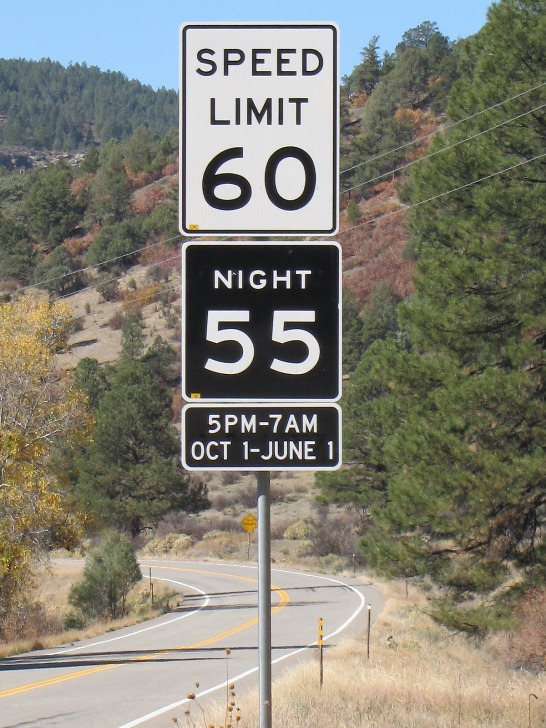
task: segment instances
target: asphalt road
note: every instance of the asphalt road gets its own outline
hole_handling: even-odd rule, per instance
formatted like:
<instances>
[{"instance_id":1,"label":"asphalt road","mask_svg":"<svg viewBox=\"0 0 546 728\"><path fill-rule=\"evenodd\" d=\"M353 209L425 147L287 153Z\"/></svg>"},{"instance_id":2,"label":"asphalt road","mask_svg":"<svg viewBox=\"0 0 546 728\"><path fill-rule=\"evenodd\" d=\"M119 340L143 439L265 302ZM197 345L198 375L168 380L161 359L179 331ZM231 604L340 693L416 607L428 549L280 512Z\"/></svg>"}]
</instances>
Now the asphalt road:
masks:
<instances>
[{"instance_id":1,"label":"asphalt road","mask_svg":"<svg viewBox=\"0 0 546 728\"><path fill-rule=\"evenodd\" d=\"M137 726L152 728L171 725L175 715L183 725L188 693L195 692L202 706L210 699L224 699L227 683L235 683L238 696L246 688L256 685L258 676L257 569L256 565L242 565L150 560L141 563L146 576L151 565L153 579L166 581L185 595L180 608L155 620L53 650L38 651L0 660L0 728L130 728ZM367 603L372 605L372 619L382 608L382 596L375 587L358 585L354 580L272 568L272 665L273 679L299 659L310 658L317 642L319 617L324 621L324 645L332 645L350 633L366 633Z\"/></svg>"}]
</instances>

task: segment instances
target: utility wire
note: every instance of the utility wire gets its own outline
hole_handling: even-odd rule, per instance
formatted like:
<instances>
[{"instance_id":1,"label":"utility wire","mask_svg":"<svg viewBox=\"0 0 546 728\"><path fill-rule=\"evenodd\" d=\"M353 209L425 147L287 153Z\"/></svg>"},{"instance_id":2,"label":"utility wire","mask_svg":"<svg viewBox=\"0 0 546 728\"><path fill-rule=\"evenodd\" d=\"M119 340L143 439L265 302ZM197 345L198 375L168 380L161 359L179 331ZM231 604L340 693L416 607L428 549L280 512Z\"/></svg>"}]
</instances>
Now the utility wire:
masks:
<instances>
[{"instance_id":1,"label":"utility wire","mask_svg":"<svg viewBox=\"0 0 546 728\"><path fill-rule=\"evenodd\" d=\"M120 255L115 257L95 264L91 264L83 268L78 269L66 274L61 275L35 282L34 286L27 286L17 290L18 291L52 282L60 279L66 277L97 268L103 265L109 264L152 248L174 241L182 236L179 234L170 238L163 240L157 242Z\"/></svg>"},{"instance_id":2,"label":"utility wire","mask_svg":"<svg viewBox=\"0 0 546 728\"><path fill-rule=\"evenodd\" d=\"M76 292L66 293L58 296L59 299L69 298L77 293L80 293L86 291L91 291L96 289L100 286L120 280L126 276L124 275L117 276L99 281L91 285L83 287ZM179 260L179 254L162 260L158 263L151 263L139 274L133 275L133 278L140 278L148 274L149 268L159 264Z\"/></svg>"},{"instance_id":3,"label":"utility wire","mask_svg":"<svg viewBox=\"0 0 546 728\"><path fill-rule=\"evenodd\" d=\"M433 201L487 180L540 159L546 157L546 152L530 159L519 162L513 165L470 182L451 189L433 196L426 199L391 212L384 213L364 222L341 231L338 235L342 235L364 226L371 224L385 218L398 214L403 211L406 212L429 202Z\"/></svg>"},{"instance_id":4,"label":"utility wire","mask_svg":"<svg viewBox=\"0 0 546 728\"><path fill-rule=\"evenodd\" d=\"M546 152L528 160L524 160L515 164L472 181L430 197L426 199L390 212L381 214L375 217L339 232L338 236L344 235L356 229L375 223L382 219L387 218L418 207L422 205L436 200L500 175L540 159L546 156ZM171 289L163 289L155 294L142 297L152 299ZM84 288L79 291L92 290L98 286L95 285ZM164 261L177 260L179 256L175 256ZM66 298L75 294L66 294L58 298ZM120 277L111 279L113 281Z\"/></svg>"},{"instance_id":5,"label":"utility wire","mask_svg":"<svg viewBox=\"0 0 546 728\"><path fill-rule=\"evenodd\" d=\"M407 163L345 190L340 193L340 195L371 183L407 168L449 149L464 143L542 108L546 105L542 105L497 124L460 141ZM139 253L151 248L174 241L183 237L179 234L170 238L151 244L103 261L57 276L37 282L33 285L22 286L14 291L17 293L32 289L37 286L91 270ZM525 95L546 85L546 81L456 122L443 127L443 131L459 125L480 115ZM357 168L438 134L437 130L398 147L374 156L363 162L341 171L339 175L344 174ZM338 235L342 235L363 225L369 224L378 220L382 217L397 214L403 210L408 210L437 198L430 199L393 212L384 214L368 221L339 232ZM125 276L118 276L81 289L80 291L91 290L102 284L119 280ZM489 177L485 177L466 186L470 186ZM66 294L58 298L64 298L74 294ZM196 241L202 238L191 238ZM3 293L2 295L9 295L9 293Z\"/></svg>"},{"instance_id":6,"label":"utility wire","mask_svg":"<svg viewBox=\"0 0 546 728\"><path fill-rule=\"evenodd\" d=\"M184 237L181 233L177 235L137 249L120 255L110 259L98 262L73 271L27 285L19 287L15 291L5 292L0 292L0 296L2 295L7 296L13 293L19 293L28 290L34 289L38 286L75 275L79 273L85 272L139 253ZM120 280L125 276L123 275L100 281L95 285L80 288L78 292L93 289L102 284ZM177 259L178 256L173 257L149 264L151 266ZM205 238L197 237L191 239L197 241ZM58 298L64 298L74 294L66 294ZM230 238L221 238L220 241L228 240Z\"/></svg>"},{"instance_id":7,"label":"utility wire","mask_svg":"<svg viewBox=\"0 0 546 728\"><path fill-rule=\"evenodd\" d=\"M446 125L440 130L436 130L426 135L421 136L398 147L373 156L366 160L341 171L340 175L344 174L378 159L401 150L437 135L440 131L444 132L465 122L475 118L485 113L534 91L546 85L546 81L517 94L509 98L490 106L464 118Z\"/></svg>"},{"instance_id":8,"label":"utility wire","mask_svg":"<svg viewBox=\"0 0 546 728\"><path fill-rule=\"evenodd\" d=\"M493 178L540 159L546 157L546 152L528 160L524 160L515 164L498 171L433 196L408 206L401 207L400 209L379 215L371 219L347 229L340 231L339 235L344 235L356 229L375 223L382 219L390 217L410 210L425 204L447 196L480 183L486 180ZM150 295L145 295L135 299L135 302L142 300L146 300L153 301L153 299L173 290L178 290L179 285L167 288ZM78 293L88 290L93 290L96 285L81 289ZM70 297L75 294L67 294L58 297L61 299ZM164 261L177 260L179 256L174 256ZM114 278L110 280L116 280L119 278Z\"/></svg>"},{"instance_id":9,"label":"utility wire","mask_svg":"<svg viewBox=\"0 0 546 728\"><path fill-rule=\"evenodd\" d=\"M375 177L353 186L344 190L341 194L343 194L377 181L385 177L408 168L416 164L476 138L487 133L535 112L545 107L546 102L530 110L508 119L501 122L452 144L425 155Z\"/></svg>"}]
</instances>

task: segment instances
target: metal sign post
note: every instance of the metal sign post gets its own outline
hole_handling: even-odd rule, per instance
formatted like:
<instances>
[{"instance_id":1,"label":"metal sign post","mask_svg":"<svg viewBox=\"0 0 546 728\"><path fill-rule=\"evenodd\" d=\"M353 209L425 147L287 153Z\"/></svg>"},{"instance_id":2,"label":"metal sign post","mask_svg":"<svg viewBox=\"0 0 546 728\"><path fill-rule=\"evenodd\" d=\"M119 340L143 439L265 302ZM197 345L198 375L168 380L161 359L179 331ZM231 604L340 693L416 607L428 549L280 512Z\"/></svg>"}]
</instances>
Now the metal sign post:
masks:
<instances>
[{"instance_id":1,"label":"metal sign post","mask_svg":"<svg viewBox=\"0 0 546 728\"><path fill-rule=\"evenodd\" d=\"M272 722L271 652L271 547L270 524L270 472L258 472L256 476L257 480L258 510L258 619L259 641L259 728L271 728Z\"/></svg>"},{"instance_id":2,"label":"metal sign post","mask_svg":"<svg viewBox=\"0 0 546 728\"><path fill-rule=\"evenodd\" d=\"M187 470L251 470L256 472L258 511L259 728L272 728L270 471L275 470L333 470L341 465L340 409L335 403L341 395L341 248L336 242L259 242L242 243L184 243L182 259L182 393L187 403L182 416L182 463ZM179 230L186 236L329 236L338 231L339 163L339 55L337 26L332 23L286 23L187 23L180 28L180 169Z\"/></svg>"}]
</instances>

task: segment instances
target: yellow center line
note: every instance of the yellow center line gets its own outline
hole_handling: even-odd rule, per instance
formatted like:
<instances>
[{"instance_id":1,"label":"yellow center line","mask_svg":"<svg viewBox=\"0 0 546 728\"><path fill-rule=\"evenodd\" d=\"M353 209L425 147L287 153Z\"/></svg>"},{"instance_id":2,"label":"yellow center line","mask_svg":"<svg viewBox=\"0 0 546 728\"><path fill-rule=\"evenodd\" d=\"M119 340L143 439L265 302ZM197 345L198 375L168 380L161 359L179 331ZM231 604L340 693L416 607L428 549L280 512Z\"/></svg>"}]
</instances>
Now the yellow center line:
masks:
<instances>
[{"instance_id":1,"label":"yellow center line","mask_svg":"<svg viewBox=\"0 0 546 728\"><path fill-rule=\"evenodd\" d=\"M173 652L194 650L225 638L249 628L257 624L259 618L255 617L238 626L215 635L196 643L158 652L153 654L131 658L123 663L110 663L48 679L0 691L0 698L4 698L78 678L114 668L118 668L128 663L148 661ZM256 584L257 580L250 577L202 570L162 566L155 566L156 569L173 570L217 576L222 576L242 581L246 581ZM285 590L272 584L271 589L276 592L280 602L270 610L272 614L277 613L289 603L289 595Z\"/></svg>"},{"instance_id":2,"label":"yellow center line","mask_svg":"<svg viewBox=\"0 0 546 728\"><path fill-rule=\"evenodd\" d=\"M65 681L70 680L117 667L121 665L111 663L108 664L87 669L42 681L36 682L5 690L0 692L0 698L8 697L43 687L60 683Z\"/></svg>"}]
</instances>

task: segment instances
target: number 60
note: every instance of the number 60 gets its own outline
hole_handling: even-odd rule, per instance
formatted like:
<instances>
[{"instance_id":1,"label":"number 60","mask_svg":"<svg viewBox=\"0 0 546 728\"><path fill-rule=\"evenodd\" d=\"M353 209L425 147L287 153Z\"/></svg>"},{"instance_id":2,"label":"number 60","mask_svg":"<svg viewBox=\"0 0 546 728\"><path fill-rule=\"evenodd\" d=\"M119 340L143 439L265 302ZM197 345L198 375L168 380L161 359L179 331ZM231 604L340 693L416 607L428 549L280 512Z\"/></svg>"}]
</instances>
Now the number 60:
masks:
<instances>
[{"instance_id":1,"label":"number 60","mask_svg":"<svg viewBox=\"0 0 546 728\"><path fill-rule=\"evenodd\" d=\"M266 165L264 179L266 192L272 204L283 210L292 211L300 209L307 205L312 198L316 187L316 170L312 159L309 154L299 147L287 146L279 149L271 155ZM213 208L225 211L241 209L249 202L252 196L252 187L248 180L241 175L230 172L218 172L219 168L225 163L233 159L243 158L243 147L234 147L225 150L216 155L209 163L205 169L202 181L202 189L205 200ZM294 158L302 164L305 174L305 183L302 193L294 199L287 199L279 193L276 180L278 165L287 158ZM239 189L239 194L236 198L225 199L217 196L216 189L223 185L233 185Z\"/></svg>"}]
</instances>

